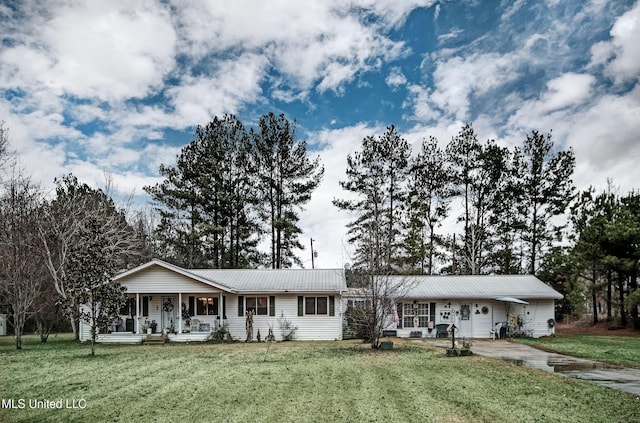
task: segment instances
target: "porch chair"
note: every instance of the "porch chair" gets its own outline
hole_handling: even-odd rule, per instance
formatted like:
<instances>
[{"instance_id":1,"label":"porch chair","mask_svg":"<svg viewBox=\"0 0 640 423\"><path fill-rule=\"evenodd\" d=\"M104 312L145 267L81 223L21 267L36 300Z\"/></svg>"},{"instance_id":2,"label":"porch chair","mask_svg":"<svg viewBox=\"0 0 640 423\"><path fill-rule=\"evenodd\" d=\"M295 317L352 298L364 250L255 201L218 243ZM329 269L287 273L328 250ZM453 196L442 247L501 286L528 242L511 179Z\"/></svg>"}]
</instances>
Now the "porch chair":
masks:
<instances>
[{"instance_id":1,"label":"porch chair","mask_svg":"<svg viewBox=\"0 0 640 423\"><path fill-rule=\"evenodd\" d=\"M496 339L500 339L500 333L502 326L502 322L498 322L490 332L491 339L494 340Z\"/></svg>"},{"instance_id":2,"label":"porch chair","mask_svg":"<svg viewBox=\"0 0 640 423\"><path fill-rule=\"evenodd\" d=\"M200 321L197 319L191 319L190 326L190 332L195 332L199 331L199 329Z\"/></svg>"},{"instance_id":3,"label":"porch chair","mask_svg":"<svg viewBox=\"0 0 640 423\"><path fill-rule=\"evenodd\" d=\"M445 323L441 324L437 324L436 327L436 338L448 338L449 336L449 332L448 327L449 329L449 324Z\"/></svg>"}]
</instances>

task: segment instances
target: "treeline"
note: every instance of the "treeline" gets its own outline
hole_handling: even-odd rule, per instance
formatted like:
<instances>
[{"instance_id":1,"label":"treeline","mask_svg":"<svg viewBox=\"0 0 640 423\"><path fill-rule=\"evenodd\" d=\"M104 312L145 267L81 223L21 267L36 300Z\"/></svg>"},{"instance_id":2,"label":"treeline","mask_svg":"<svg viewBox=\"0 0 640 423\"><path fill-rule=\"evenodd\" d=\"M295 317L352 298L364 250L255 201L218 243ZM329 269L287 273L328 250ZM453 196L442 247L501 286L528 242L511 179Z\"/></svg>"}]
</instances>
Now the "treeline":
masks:
<instances>
[{"instance_id":1,"label":"treeline","mask_svg":"<svg viewBox=\"0 0 640 423\"><path fill-rule=\"evenodd\" d=\"M318 156L313 160L308 157L306 142L296 140L296 121L290 122L283 116L270 113L261 117L257 128L246 129L236 117L229 115L215 118L204 127L198 126L193 140L182 149L174 166L160 166L160 172L165 181L145 188L160 218L154 233L154 243L157 254L164 259L189 268L253 268L261 265L273 268L286 268L294 265L303 266L295 251L304 248L300 242L300 212L323 177L324 171ZM259 243L269 241L268 253L259 250Z\"/></svg>"},{"instance_id":2,"label":"treeline","mask_svg":"<svg viewBox=\"0 0 640 423\"><path fill-rule=\"evenodd\" d=\"M355 218L349 225L350 240L356 247L357 263L374 268L378 272L478 274L498 273L503 274L536 273L544 254L565 225L554 223L554 218L563 214L573 198L574 187L571 179L575 164L574 152L555 150L550 136L535 131L524 140L523 145L508 149L491 140L480 142L471 124L467 124L443 149L434 137L423 140L418 151L413 155L409 144L392 125L382 136L364 138L361 149L347 158L347 179L341 182L342 188L357 195L355 200L333 200L336 206L353 214ZM456 218L462 231L459 235L437 232L444 220ZM453 210L462 210L452 217Z\"/></svg>"}]
</instances>

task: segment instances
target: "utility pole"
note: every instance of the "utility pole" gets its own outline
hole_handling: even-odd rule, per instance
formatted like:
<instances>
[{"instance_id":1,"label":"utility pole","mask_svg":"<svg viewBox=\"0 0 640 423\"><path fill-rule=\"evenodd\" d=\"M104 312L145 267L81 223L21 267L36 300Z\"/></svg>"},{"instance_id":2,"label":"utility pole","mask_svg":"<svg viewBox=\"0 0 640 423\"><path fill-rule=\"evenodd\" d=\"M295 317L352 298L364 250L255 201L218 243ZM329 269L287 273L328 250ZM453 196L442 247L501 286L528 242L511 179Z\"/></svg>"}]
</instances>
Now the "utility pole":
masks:
<instances>
[{"instance_id":1,"label":"utility pole","mask_svg":"<svg viewBox=\"0 0 640 423\"><path fill-rule=\"evenodd\" d=\"M315 254L313 246L313 238L310 238L311 249L311 253L312 269L315 269L314 262L314 256Z\"/></svg>"}]
</instances>

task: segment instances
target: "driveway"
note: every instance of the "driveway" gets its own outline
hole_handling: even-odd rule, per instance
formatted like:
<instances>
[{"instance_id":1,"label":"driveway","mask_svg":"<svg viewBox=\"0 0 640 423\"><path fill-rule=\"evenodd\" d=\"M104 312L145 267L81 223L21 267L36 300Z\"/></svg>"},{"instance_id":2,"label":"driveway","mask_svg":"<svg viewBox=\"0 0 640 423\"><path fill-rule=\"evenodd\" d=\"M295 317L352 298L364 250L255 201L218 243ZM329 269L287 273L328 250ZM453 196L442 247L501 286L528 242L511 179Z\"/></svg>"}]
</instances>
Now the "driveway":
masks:
<instances>
[{"instance_id":1,"label":"driveway","mask_svg":"<svg viewBox=\"0 0 640 423\"><path fill-rule=\"evenodd\" d=\"M503 340L472 340L471 350L475 354L508 361L516 365L526 366L561 375L578 379L585 380L640 396L640 369L627 368L609 365L597 362L540 350L533 347ZM428 339L424 343L445 348L451 346L451 340L434 340Z\"/></svg>"}]
</instances>

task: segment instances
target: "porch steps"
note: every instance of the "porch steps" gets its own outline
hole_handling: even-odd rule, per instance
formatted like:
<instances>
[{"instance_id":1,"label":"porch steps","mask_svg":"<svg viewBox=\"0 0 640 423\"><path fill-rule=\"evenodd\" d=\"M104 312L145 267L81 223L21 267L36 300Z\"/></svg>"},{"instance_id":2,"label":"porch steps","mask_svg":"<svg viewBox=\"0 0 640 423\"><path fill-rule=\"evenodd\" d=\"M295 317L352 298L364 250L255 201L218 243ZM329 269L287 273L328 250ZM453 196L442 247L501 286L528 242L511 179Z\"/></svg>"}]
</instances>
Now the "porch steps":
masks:
<instances>
[{"instance_id":1,"label":"porch steps","mask_svg":"<svg viewBox=\"0 0 640 423\"><path fill-rule=\"evenodd\" d=\"M152 344L164 344L166 341L165 337L161 334L153 334L151 335L147 335L146 339L143 340L143 344L147 345Z\"/></svg>"}]
</instances>

